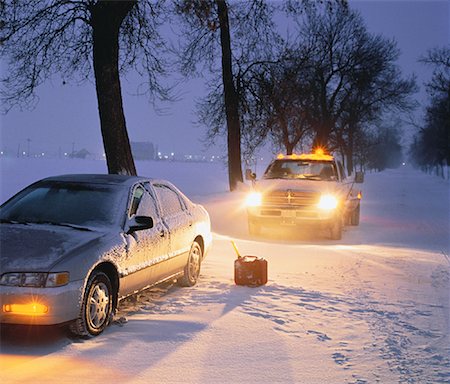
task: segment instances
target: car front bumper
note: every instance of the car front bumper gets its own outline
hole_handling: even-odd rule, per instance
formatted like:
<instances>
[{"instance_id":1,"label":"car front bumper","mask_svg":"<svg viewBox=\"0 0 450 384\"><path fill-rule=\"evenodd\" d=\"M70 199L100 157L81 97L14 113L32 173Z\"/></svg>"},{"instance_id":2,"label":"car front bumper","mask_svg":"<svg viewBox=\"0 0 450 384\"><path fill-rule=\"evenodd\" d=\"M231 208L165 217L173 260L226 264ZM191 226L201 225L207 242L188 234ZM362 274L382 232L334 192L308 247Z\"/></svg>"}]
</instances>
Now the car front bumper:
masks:
<instances>
[{"instance_id":1,"label":"car front bumper","mask_svg":"<svg viewBox=\"0 0 450 384\"><path fill-rule=\"evenodd\" d=\"M83 293L84 281L78 280L61 287L49 288L36 288L24 287L0 286L0 323L38 325L51 325L64 323L75 319L79 316ZM32 312L33 305L45 309L36 313Z\"/></svg>"}]
</instances>

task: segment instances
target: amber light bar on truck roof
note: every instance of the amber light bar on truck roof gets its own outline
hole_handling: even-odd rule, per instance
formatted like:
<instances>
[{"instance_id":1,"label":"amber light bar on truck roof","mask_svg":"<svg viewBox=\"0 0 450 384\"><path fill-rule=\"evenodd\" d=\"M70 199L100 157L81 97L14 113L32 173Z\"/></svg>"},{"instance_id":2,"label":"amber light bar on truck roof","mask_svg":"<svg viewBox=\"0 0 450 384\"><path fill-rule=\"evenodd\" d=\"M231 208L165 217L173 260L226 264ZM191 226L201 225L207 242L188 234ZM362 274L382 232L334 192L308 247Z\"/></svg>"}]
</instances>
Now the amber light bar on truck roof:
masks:
<instances>
[{"instance_id":1,"label":"amber light bar on truck roof","mask_svg":"<svg viewBox=\"0 0 450 384\"><path fill-rule=\"evenodd\" d=\"M287 155L279 154L276 159L282 159L303 160L315 160L320 161L318 160L330 161L334 160L334 157L330 155L324 154L324 151L321 149L317 149L314 153L308 154L297 154Z\"/></svg>"}]
</instances>

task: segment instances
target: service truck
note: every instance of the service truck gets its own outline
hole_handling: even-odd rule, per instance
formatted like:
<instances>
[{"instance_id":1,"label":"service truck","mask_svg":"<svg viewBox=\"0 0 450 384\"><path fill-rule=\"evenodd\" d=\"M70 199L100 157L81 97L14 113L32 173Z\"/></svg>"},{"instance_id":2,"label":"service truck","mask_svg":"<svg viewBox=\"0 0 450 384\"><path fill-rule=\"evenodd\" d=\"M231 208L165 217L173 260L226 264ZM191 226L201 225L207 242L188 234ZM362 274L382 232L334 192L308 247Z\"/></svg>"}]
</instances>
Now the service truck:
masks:
<instances>
[{"instance_id":1,"label":"service truck","mask_svg":"<svg viewBox=\"0 0 450 384\"><path fill-rule=\"evenodd\" d=\"M345 224L354 225L359 225L362 193L354 184L363 182L364 175L360 172L356 172L354 177L348 177L341 162L334 157L320 150L309 154L278 155L270 164L260 180L256 180L256 175L249 170L246 170L246 178L252 180L252 191L247 197L246 201L249 233L253 235L260 235L262 228L289 227L309 228L316 226L327 230L331 239L339 241L342 237L342 229Z\"/></svg>"}]
</instances>

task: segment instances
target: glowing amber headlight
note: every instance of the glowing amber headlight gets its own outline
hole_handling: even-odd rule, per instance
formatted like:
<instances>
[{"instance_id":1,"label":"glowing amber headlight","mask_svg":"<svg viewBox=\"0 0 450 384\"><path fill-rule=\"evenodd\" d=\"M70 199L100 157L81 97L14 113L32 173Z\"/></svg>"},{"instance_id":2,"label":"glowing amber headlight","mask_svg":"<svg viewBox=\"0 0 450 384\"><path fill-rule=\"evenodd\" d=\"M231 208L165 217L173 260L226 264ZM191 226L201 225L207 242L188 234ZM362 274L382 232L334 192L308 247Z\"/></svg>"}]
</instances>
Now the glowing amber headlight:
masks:
<instances>
[{"instance_id":1,"label":"glowing amber headlight","mask_svg":"<svg viewBox=\"0 0 450 384\"><path fill-rule=\"evenodd\" d=\"M322 195L318 204L318 207L323 210L332 210L337 208L338 204L339 203L337 198L335 196L331 195Z\"/></svg>"},{"instance_id":2,"label":"glowing amber headlight","mask_svg":"<svg viewBox=\"0 0 450 384\"><path fill-rule=\"evenodd\" d=\"M246 205L250 207L253 207L260 206L262 202L262 194L258 192L253 192L249 194L246 199Z\"/></svg>"},{"instance_id":3,"label":"glowing amber headlight","mask_svg":"<svg viewBox=\"0 0 450 384\"><path fill-rule=\"evenodd\" d=\"M3 312L20 315L42 315L48 312L48 307L43 304L35 302L25 304L7 304L3 305Z\"/></svg>"}]
</instances>

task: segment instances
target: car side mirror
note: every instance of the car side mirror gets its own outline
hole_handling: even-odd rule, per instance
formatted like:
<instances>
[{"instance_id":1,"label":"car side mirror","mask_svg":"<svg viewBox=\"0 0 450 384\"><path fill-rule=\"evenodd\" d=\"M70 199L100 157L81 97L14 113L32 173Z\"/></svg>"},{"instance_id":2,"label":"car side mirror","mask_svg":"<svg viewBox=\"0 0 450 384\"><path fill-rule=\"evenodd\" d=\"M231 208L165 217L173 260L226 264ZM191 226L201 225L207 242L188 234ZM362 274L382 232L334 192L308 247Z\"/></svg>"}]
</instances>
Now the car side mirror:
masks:
<instances>
[{"instance_id":1,"label":"car side mirror","mask_svg":"<svg viewBox=\"0 0 450 384\"><path fill-rule=\"evenodd\" d=\"M153 218L148 216L135 216L131 219L130 220L129 225L128 234L138 231L153 228L154 225Z\"/></svg>"},{"instance_id":2,"label":"car side mirror","mask_svg":"<svg viewBox=\"0 0 450 384\"><path fill-rule=\"evenodd\" d=\"M252 181L256 180L256 175L255 173L250 170L252 169L246 169L245 172L245 178L246 180L250 180Z\"/></svg>"},{"instance_id":3,"label":"car side mirror","mask_svg":"<svg viewBox=\"0 0 450 384\"><path fill-rule=\"evenodd\" d=\"M364 173L362 172L356 172L355 175L355 183L363 183L364 181Z\"/></svg>"}]
</instances>

